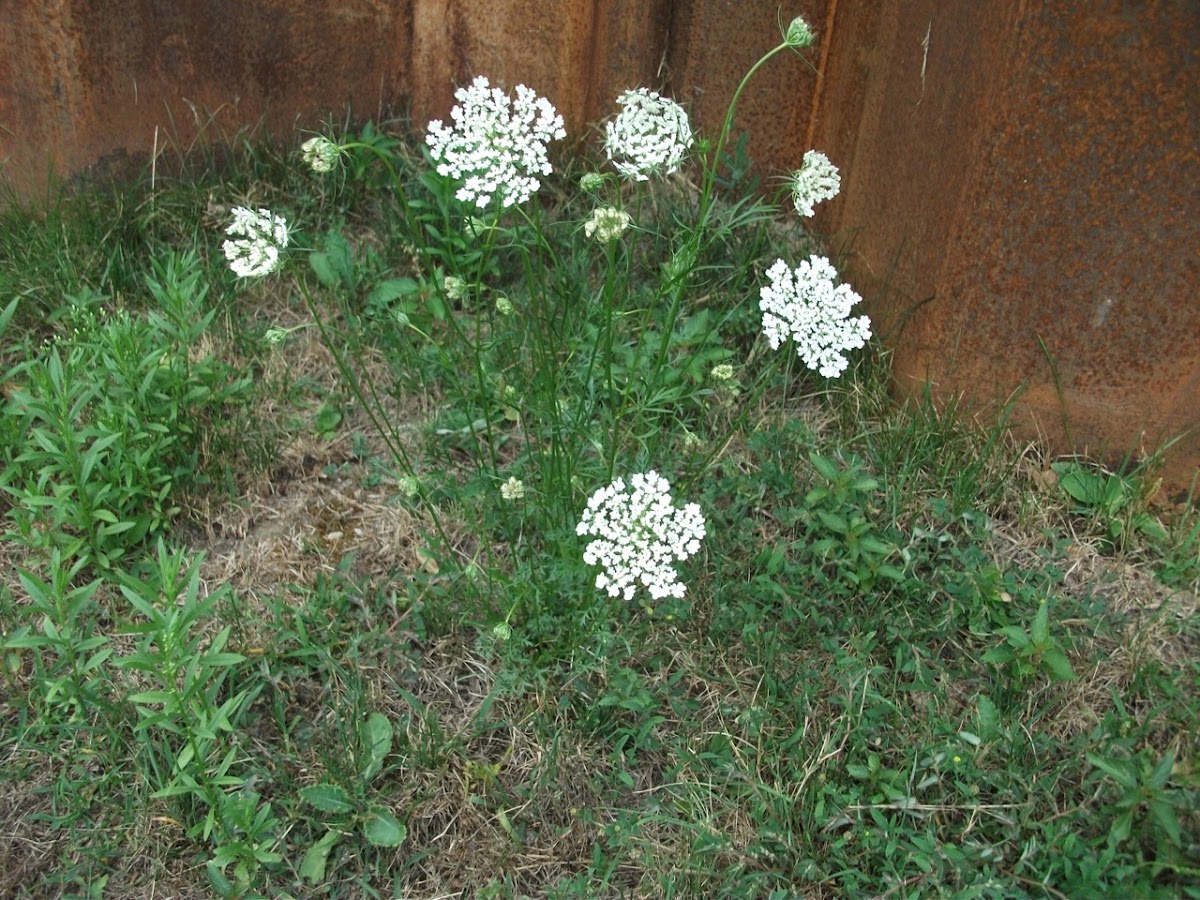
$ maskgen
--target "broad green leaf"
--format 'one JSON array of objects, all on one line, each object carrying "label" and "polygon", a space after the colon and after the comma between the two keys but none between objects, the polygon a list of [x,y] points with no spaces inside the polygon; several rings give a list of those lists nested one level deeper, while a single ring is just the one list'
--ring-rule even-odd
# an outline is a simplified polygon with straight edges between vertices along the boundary
[{"label": "broad green leaf", "polygon": [[368,299],[368,303],[384,306],[396,299],[416,293],[421,289],[418,282],[411,278],[403,277],[386,280],[380,283],[371,291]]},{"label": "broad green leaf", "polygon": [[1007,640],[1008,643],[1015,648],[1020,649],[1027,648],[1031,644],[1030,637],[1018,626],[1005,626],[998,630]]},{"label": "broad green leaf", "polygon": [[978,698],[977,707],[977,717],[979,724],[979,729],[985,737],[992,737],[1000,731],[1000,717],[998,709],[989,696],[982,695]]},{"label": "broad green leaf", "polygon": [[362,775],[368,783],[379,773],[386,757],[391,752],[393,733],[392,725],[387,716],[377,712],[371,714],[363,724],[360,736],[362,743],[368,754],[368,759]]},{"label": "broad green leaf", "polygon": [[363,827],[363,834],[372,845],[379,847],[397,847],[404,841],[407,835],[406,826],[402,823],[389,811],[380,807],[373,807],[370,811]]},{"label": "broad green leaf", "polygon": [[14,298],[0,313],[0,338],[2,338],[15,312],[19,302],[19,298]]},{"label": "broad green leaf", "polygon": [[823,510],[817,510],[817,515],[826,528],[838,534],[845,535],[849,530],[849,526],[844,518],[836,514]]},{"label": "broad green leaf", "polygon": [[325,881],[327,863],[330,852],[340,839],[342,835],[338,832],[328,831],[325,835],[306,851],[299,868],[300,877],[314,885]]},{"label": "broad green leaf", "polygon": [[838,478],[839,471],[835,463],[828,459],[816,453],[810,453],[809,456],[810,461],[820,474],[830,481],[834,481]]},{"label": "broad green leaf", "polygon": [[1133,814],[1133,810],[1126,810],[1114,820],[1109,833],[1109,841],[1113,846],[1118,846],[1130,837],[1132,830]]},{"label": "broad green leaf", "polygon": [[169,704],[175,701],[175,695],[168,691],[152,690],[133,694],[128,697],[129,702],[137,704]]},{"label": "broad green leaf", "polygon": [[1074,672],[1066,655],[1056,647],[1052,647],[1045,650],[1042,657],[1042,666],[1050,675],[1053,680],[1059,682],[1075,680],[1077,676]]},{"label": "broad green leaf", "polygon": [[1043,600],[1039,605],[1031,627],[1031,633],[1032,643],[1040,646],[1046,644],[1049,639],[1048,604]]},{"label": "broad green leaf", "polygon": [[322,811],[337,814],[347,813],[354,809],[354,804],[348,793],[341,786],[325,783],[321,783],[316,785],[302,788],[299,793],[302,800]]},{"label": "broad green leaf", "polygon": [[1014,653],[1006,646],[1001,645],[986,652],[982,657],[982,661],[989,664],[1000,666],[1012,663],[1016,658]]},{"label": "broad green leaf", "polygon": [[1160,790],[1165,787],[1169,780],[1174,769],[1175,759],[1175,751],[1172,747],[1164,756],[1157,765],[1149,780],[1148,784],[1152,788]]},{"label": "broad green leaf", "polygon": [[1092,765],[1111,777],[1124,788],[1130,788],[1136,785],[1136,778],[1129,770],[1127,766],[1118,761],[1110,760],[1093,753],[1087,753],[1086,758]]},{"label": "broad green leaf", "polygon": [[1168,800],[1163,797],[1156,797],[1150,801],[1149,808],[1151,816],[1155,822],[1168,836],[1175,847],[1180,847],[1182,843],[1181,829],[1177,813]]}]

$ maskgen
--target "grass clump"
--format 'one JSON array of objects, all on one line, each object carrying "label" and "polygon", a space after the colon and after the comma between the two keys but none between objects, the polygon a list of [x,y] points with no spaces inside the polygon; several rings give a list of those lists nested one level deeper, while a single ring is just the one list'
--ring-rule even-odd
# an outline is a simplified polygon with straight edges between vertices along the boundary
[{"label": "grass clump", "polygon": [[[593,160],[568,161],[507,207],[503,179],[477,204],[495,156],[472,144],[430,146],[378,126],[308,139],[298,154],[244,144],[225,166],[131,193],[127,278],[118,284],[96,240],[42,271],[35,314],[26,288],[5,308],[3,437],[7,576],[0,590],[6,809],[2,893],[20,896],[546,896],[550,897],[1198,895],[1196,548],[1194,518],[1161,529],[1122,475],[1119,507],[1093,517],[1038,452],[929,399],[900,409],[887,399],[887,354],[853,339],[848,287],[792,268],[820,245],[741,180],[748,165],[724,129],[707,140],[646,91],[624,108],[663,106],[676,153],[663,151],[655,120],[607,136],[624,181]],[[272,217],[265,236],[247,226],[237,239],[273,241],[261,278],[235,279],[222,246],[230,208]],[[757,302],[768,283],[786,342],[773,350]],[[486,93],[494,128],[512,127],[513,99]],[[48,247],[62,229],[48,217],[21,242]]]}]

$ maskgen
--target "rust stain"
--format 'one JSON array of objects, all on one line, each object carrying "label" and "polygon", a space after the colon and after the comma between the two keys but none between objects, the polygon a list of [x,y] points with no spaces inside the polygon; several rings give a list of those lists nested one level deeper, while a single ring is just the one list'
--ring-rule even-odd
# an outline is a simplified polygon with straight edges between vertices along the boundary
[{"label": "rust stain", "polygon": [[[888,3],[873,9],[844,5],[825,74],[830,121],[817,128],[835,161],[849,160],[844,195],[825,212],[824,224],[854,239],[841,242],[857,281],[889,336],[902,389],[933,382],[943,395],[969,394],[980,406],[1004,401],[1023,386],[1016,416],[1028,432],[1041,431],[1064,454],[1074,448],[1113,458],[1142,453],[1182,433],[1163,472],[1173,490],[1185,490],[1200,463],[1200,309],[1195,300],[1200,274],[1200,168],[1198,164],[1200,7],[1152,2],[1135,14],[1127,4],[1094,4],[1066,9],[924,2]],[[934,39],[922,61],[922,38],[930,32]]]}]

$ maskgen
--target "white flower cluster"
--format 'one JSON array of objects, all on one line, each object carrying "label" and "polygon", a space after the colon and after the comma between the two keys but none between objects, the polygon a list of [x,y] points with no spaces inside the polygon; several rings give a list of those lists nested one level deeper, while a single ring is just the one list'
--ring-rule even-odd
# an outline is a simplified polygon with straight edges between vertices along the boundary
[{"label": "white flower cluster", "polygon": [[427,140],[439,174],[464,181],[455,196],[462,202],[474,202],[478,208],[485,208],[494,196],[500,196],[503,208],[525,202],[541,186],[537,176],[551,174],[552,168],[547,157],[547,145],[551,140],[565,137],[564,123],[551,104],[524,85],[517,85],[515,102],[500,89],[490,87],[487,77],[478,76],[471,85],[455,92],[459,104],[452,108],[453,127],[448,127],[440,120],[429,122]]},{"label": "white flower cluster", "polygon": [[846,284],[834,285],[838,275],[828,259],[814,255],[794,270],[782,259],[776,261],[765,273],[771,282],[761,288],[760,308],[763,314],[763,330],[773,350],[790,337],[795,342],[798,354],[807,367],[827,377],[838,377],[849,364],[842,351],[863,347],[871,335],[869,317],[850,318],[850,309],[862,299]]},{"label": "white flower cluster", "polygon": [[316,173],[323,173],[331,171],[341,152],[341,148],[336,144],[323,136],[317,136],[309,139],[302,143],[301,150],[305,163]]},{"label": "white flower cluster", "polygon": [[805,153],[801,169],[793,173],[791,181],[791,191],[796,209],[801,216],[809,217],[814,214],[813,206],[818,202],[835,197],[840,189],[840,177],[838,168],[820,151],[811,150]]},{"label": "white flower cluster", "polygon": [[590,218],[584,223],[585,235],[590,238],[594,236],[598,242],[606,244],[616,240],[631,224],[631,217],[623,211],[615,208],[605,207],[594,210]]},{"label": "white flower cluster", "polygon": [[516,501],[524,498],[525,494],[525,486],[522,481],[514,477],[510,477],[507,481],[502,484],[500,488],[500,492],[503,499],[507,501]]},{"label": "white flower cluster", "polygon": [[623,110],[606,125],[605,153],[623,177],[646,182],[651,175],[675,173],[694,142],[693,135],[686,111],[677,103],[645,88],[624,92],[616,101]]},{"label": "white flower cluster", "polygon": [[594,537],[585,549],[584,562],[602,567],[595,581],[596,587],[614,597],[623,595],[625,600],[633,599],[638,582],[644,586],[654,599],[683,596],[687,587],[678,580],[673,564],[696,553],[705,534],[705,520],[698,505],[693,503],[679,509],[674,507],[668,481],[654,471],[631,476],[629,488],[621,477],[593,494],[577,527],[577,535]]},{"label": "white flower cluster", "polygon": [[265,276],[278,267],[280,251],[287,247],[289,240],[289,230],[284,217],[273,214],[270,210],[260,208],[257,212],[243,207],[234,207],[231,211],[233,221],[226,230],[227,235],[237,236],[238,240],[226,240],[223,244],[223,250],[232,270],[240,277]]}]

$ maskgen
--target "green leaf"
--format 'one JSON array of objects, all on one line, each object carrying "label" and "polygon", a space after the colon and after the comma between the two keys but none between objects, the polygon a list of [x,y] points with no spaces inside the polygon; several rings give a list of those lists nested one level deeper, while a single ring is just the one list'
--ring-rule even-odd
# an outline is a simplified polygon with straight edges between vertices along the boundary
[{"label": "green leaf", "polygon": [[1127,810],[1114,820],[1110,830],[1108,839],[1111,845],[1118,846],[1130,837],[1132,830],[1133,814],[1133,810]]},{"label": "green leaf", "polygon": [[1168,836],[1174,846],[1179,848],[1182,844],[1181,829],[1176,811],[1169,801],[1163,797],[1156,797],[1149,802],[1149,809],[1152,819]]},{"label": "green leaf", "polygon": [[981,695],[977,702],[977,717],[979,724],[979,729],[985,738],[989,738],[998,734],[1000,730],[1000,714],[994,702],[987,695]]},{"label": "green leaf", "polygon": [[317,414],[314,422],[317,432],[321,434],[330,433],[336,431],[342,420],[342,411],[336,406],[325,403]]},{"label": "green leaf", "polygon": [[244,661],[245,657],[241,654],[230,652],[223,652],[219,653],[209,653],[204,655],[200,660],[201,665],[212,668],[221,667],[228,667]]},{"label": "green leaf", "polygon": [[386,715],[377,712],[371,714],[363,724],[360,737],[369,757],[362,774],[365,781],[369,782],[379,773],[386,757],[391,752],[393,733],[392,724]]},{"label": "green leaf", "polygon": [[1071,681],[1077,678],[1068,659],[1061,649],[1053,646],[1045,650],[1041,660],[1043,669],[1057,682]]},{"label": "green leaf", "polygon": [[418,282],[411,278],[404,277],[400,278],[389,279],[379,283],[369,294],[368,301],[370,305],[386,306],[396,299],[416,293],[421,289]]},{"label": "green leaf", "polygon": [[844,536],[849,530],[849,526],[844,518],[836,514],[823,510],[817,510],[817,515],[825,527],[831,531]]},{"label": "green leaf", "polygon": [[130,695],[127,699],[131,702],[137,704],[171,704],[175,699],[175,695],[168,691],[151,690],[137,693]]},{"label": "green leaf", "polygon": [[1106,480],[1101,476],[1083,469],[1078,463],[1073,462],[1051,463],[1051,467],[1059,476],[1059,485],[1071,498],[1084,505],[1094,507],[1103,505],[1106,484]]},{"label": "green leaf", "polygon": [[299,793],[302,800],[324,812],[339,814],[350,812],[356,807],[347,792],[339,786],[326,783],[321,783],[316,785],[302,788]]},{"label": "green leaf", "polygon": [[831,481],[836,481],[839,471],[835,463],[814,452],[809,454],[809,458],[811,463],[822,476]]},{"label": "green leaf", "polygon": [[1039,646],[1044,645],[1049,641],[1048,605],[1045,601],[1040,602],[1031,627],[1031,633],[1032,643]]},{"label": "green leaf", "polygon": [[1136,783],[1136,778],[1129,770],[1127,765],[1089,752],[1085,755],[1088,762],[1115,780],[1118,784],[1127,789],[1134,787]]},{"label": "green leaf", "polygon": [[1016,659],[1015,655],[1009,647],[1002,645],[989,650],[982,657],[983,662],[994,665],[1001,666],[1012,663]]},{"label": "green leaf", "polygon": [[373,807],[370,811],[363,827],[364,835],[370,843],[377,847],[397,847],[404,841],[407,835],[406,826],[402,823],[389,811],[380,807]]},{"label": "green leaf", "polygon": [[306,851],[299,868],[300,877],[314,885],[321,883],[325,880],[327,863],[330,852],[342,836],[339,832],[328,831],[325,835]]},{"label": "green leaf", "polygon": [[1005,626],[999,629],[999,633],[1003,635],[1011,646],[1017,649],[1024,649],[1030,646],[1031,641],[1028,635],[1019,626]]},{"label": "green leaf", "polygon": [[221,898],[229,898],[234,896],[234,886],[224,874],[220,866],[214,862],[209,862],[206,867],[206,872],[209,883],[216,895]]},{"label": "green leaf", "polygon": [[0,337],[3,337],[19,303],[19,298],[14,298],[3,311],[0,311]]},{"label": "green leaf", "polygon": [[1166,754],[1157,765],[1148,782],[1150,787],[1159,790],[1163,789],[1169,781],[1174,768],[1175,760],[1175,751],[1172,747]]}]

